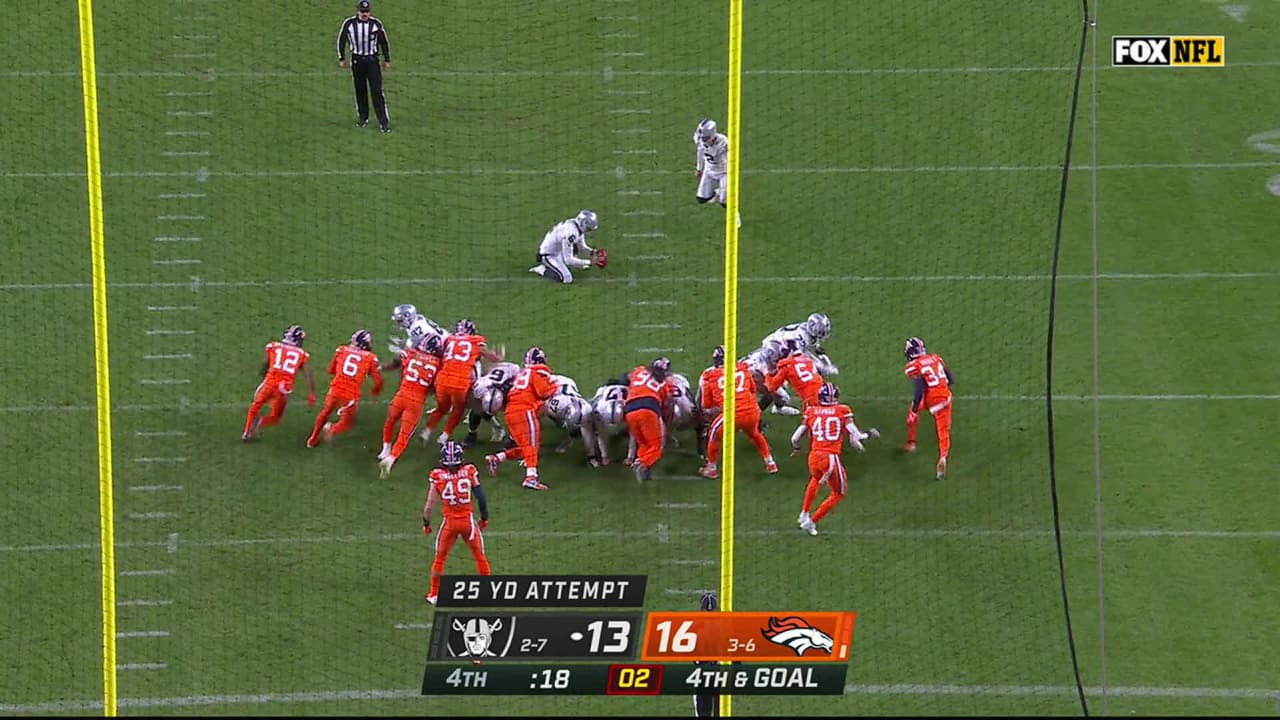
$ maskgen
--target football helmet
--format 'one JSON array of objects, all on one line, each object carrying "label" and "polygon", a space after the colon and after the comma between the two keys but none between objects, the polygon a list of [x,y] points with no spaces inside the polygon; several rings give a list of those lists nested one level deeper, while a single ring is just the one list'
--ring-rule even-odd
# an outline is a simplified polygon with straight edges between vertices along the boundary
[{"label": "football helmet", "polygon": [[495,416],[501,411],[505,404],[505,395],[501,387],[491,386],[477,390],[476,396],[483,414],[491,416]]},{"label": "football helmet", "polygon": [[288,344],[296,346],[301,346],[305,340],[306,334],[304,330],[298,325],[294,324],[289,326],[283,334],[282,341]]},{"label": "football helmet", "polygon": [[839,390],[837,386],[829,382],[824,382],[820,387],[818,393],[818,400],[821,405],[833,405],[837,403],[839,399]]},{"label": "football helmet", "polygon": [[363,329],[355,332],[351,337],[350,344],[356,347],[367,351],[371,349],[373,340],[371,330]]},{"label": "football helmet", "polygon": [[440,357],[443,353],[442,341],[439,336],[433,334],[428,336],[419,343],[419,349],[427,353]]},{"label": "football helmet", "polygon": [[418,315],[418,312],[415,306],[411,304],[401,304],[396,306],[393,310],[392,318],[393,322],[403,329],[409,329]]},{"label": "football helmet", "polygon": [[828,338],[831,332],[831,324],[828,316],[822,313],[812,313],[807,319],[805,323],[805,328],[812,337],[819,342]]},{"label": "football helmet", "polygon": [[448,441],[441,447],[441,460],[443,465],[449,467],[456,467],[462,464],[464,459],[464,451],[463,447],[460,443],[452,441]]},{"label": "football helmet", "polygon": [[562,394],[556,394],[547,403],[547,414],[554,418],[566,429],[573,429],[579,427],[583,419],[582,401],[577,398]]},{"label": "football helmet", "polygon": [[905,342],[904,349],[904,355],[909,359],[913,359],[927,354],[925,343],[921,338],[913,336],[908,338]]},{"label": "football helmet", "polygon": [[725,363],[726,352],[723,345],[719,345],[713,349],[711,357],[712,359],[712,365],[715,367],[723,367]]},{"label": "football helmet", "polygon": [[457,322],[456,326],[455,333],[461,335],[475,335],[477,330],[475,323],[468,319],[462,319]]},{"label": "football helmet", "polygon": [[585,233],[593,231],[598,228],[598,218],[596,213],[589,209],[583,209],[578,213],[574,219],[581,232]]},{"label": "football helmet", "polygon": [[716,123],[709,118],[705,118],[699,124],[696,131],[698,138],[705,143],[713,140],[718,131]]},{"label": "football helmet", "polygon": [[666,356],[655,359],[651,364],[649,369],[657,380],[662,381],[666,379],[670,372],[671,366],[670,360]]},{"label": "football helmet", "polygon": [[771,368],[784,356],[785,350],[785,346],[780,342],[776,340],[770,340],[762,345],[760,349],[760,356]]},{"label": "football helmet", "polygon": [[526,365],[541,364],[546,364],[546,356],[544,351],[541,347],[533,346],[528,349],[525,356],[524,361]]}]

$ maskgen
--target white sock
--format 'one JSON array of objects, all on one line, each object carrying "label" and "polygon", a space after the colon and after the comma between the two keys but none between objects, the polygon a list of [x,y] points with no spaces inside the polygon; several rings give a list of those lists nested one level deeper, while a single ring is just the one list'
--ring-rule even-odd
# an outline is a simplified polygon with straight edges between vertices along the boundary
[{"label": "white sock", "polygon": [[392,443],[383,443],[382,450],[381,454],[385,456],[390,453],[392,447]]}]

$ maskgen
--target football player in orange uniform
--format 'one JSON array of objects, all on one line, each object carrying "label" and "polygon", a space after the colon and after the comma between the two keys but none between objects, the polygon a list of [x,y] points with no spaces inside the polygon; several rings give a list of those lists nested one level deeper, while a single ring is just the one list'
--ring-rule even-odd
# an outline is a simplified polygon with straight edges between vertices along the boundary
[{"label": "football player in orange uniform", "polygon": [[[273,341],[265,346],[266,360],[264,367],[264,379],[257,388],[246,418],[242,439],[247,442],[254,437],[261,425],[276,425],[281,418],[292,390],[297,373],[305,368],[309,390],[308,401],[309,408],[315,404],[315,387],[313,375],[307,363],[310,355],[302,347],[306,334],[299,325],[290,325],[284,333],[281,341]],[[270,402],[272,408],[265,418],[260,416],[261,409]]]},{"label": "football player in orange uniform", "polygon": [[[806,433],[811,434],[811,444],[808,462],[810,479],[806,488],[799,520],[799,527],[811,535],[817,535],[816,524],[843,499],[847,491],[847,475],[841,460],[844,440],[861,452],[865,450],[862,440],[879,437],[879,431],[873,428],[864,433],[858,429],[849,406],[839,403],[839,390],[833,383],[823,383],[818,392],[817,402],[806,407],[803,414],[803,422],[791,437],[791,456],[800,452],[799,442]],[[810,511],[819,489],[825,483],[831,492],[811,517]]]},{"label": "football player in orange uniform", "polygon": [[[431,521],[433,508],[438,501],[442,506],[442,521],[435,540],[435,554],[431,570],[430,589],[425,595],[426,602],[436,605],[441,577],[444,573],[447,557],[455,542],[460,538],[466,543],[475,561],[478,575],[491,575],[491,566],[486,556],[482,534],[488,523],[487,503],[474,465],[463,463],[464,450],[458,442],[447,442],[442,449],[442,466],[431,471],[429,492],[423,510],[423,533],[430,534],[432,530]],[[473,497],[480,516],[478,524],[474,516],[472,506]]]},{"label": "football player in orange uniform", "polygon": [[951,386],[953,382],[952,375],[939,355],[928,353],[924,341],[918,337],[910,337],[905,342],[904,353],[908,361],[905,367],[905,375],[914,382],[915,391],[907,416],[907,442],[903,448],[908,452],[915,452],[920,408],[926,408],[933,417],[939,446],[939,459],[936,466],[936,479],[944,479],[949,455],[952,400]]},{"label": "football player in orange uniform", "polygon": [[495,454],[487,455],[485,459],[489,473],[496,476],[498,465],[506,460],[523,460],[526,468],[526,476],[522,487],[535,490],[547,490],[548,486],[540,482],[538,475],[538,460],[540,440],[540,414],[543,404],[558,391],[558,387],[551,379],[552,371],[546,364],[546,357],[542,348],[534,346],[526,352],[524,366],[517,375],[508,393],[504,418],[515,447]]},{"label": "football player in orange uniform", "polygon": [[445,444],[459,423],[468,403],[468,399],[477,373],[476,364],[479,359],[497,362],[502,360],[502,356],[487,349],[485,338],[477,334],[477,328],[473,321],[465,319],[458,321],[455,332],[444,339],[442,365],[436,379],[435,390],[438,405],[429,415],[421,438],[426,443],[442,418],[447,416],[443,432],[439,439],[441,445]]},{"label": "football player in orange uniform", "polygon": [[637,451],[631,465],[639,482],[649,480],[651,469],[662,457],[667,433],[662,412],[669,399],[671,390],[668,381],[671,364],[667,357],[659,357],[647,366],[638,366],[627,377],[628,388],[624,408],[624,418]]},{"label": "football player in orange uniform", "polygon": [[786,347],[787,355],[778,361],[774,372],[767,376],[765,382],[766,389],[771,393],[776,393],[784,383],[789,383],[801,398],[804,406],[816,404],[818,390],[824,382],[814,359],[810,356],[795,341],[789,341]]},{"label": "football player in orange uniform", "polygon": [[439,338],[431,334],[424,339],[421,349],[411,346],[401,350],[397,358],[385,364],[382,370],[401,368],[401,381],[396,394],[392,400],[383,429],[383,447],[378,457],[380,468],[380,477],[385,478],[390,474],[392,468],[407,446],[420,419],[440,366],[441,347]]},{"label": "football player in orange uniform", "polygon": [[[368,376],[372,376],[374,383],[371,393],[375,396],[380,394],[383,384],[377,358],[372,352],[372,333],[368,330],[358,330],[353,334],[349,343],[336,349],[328,369],[329,374],[333,376],[323,407],[316,419],[312,432],[307,441],[307,447],[317,447],[322,436],[327,441],[334,435],[347,431],[354,423],[363,380]],[[336,410],[338,418],[336,423],[328,422],[329,415]]]},{"label": "football player in orange uniform", "polygon": [[[701,378],[704,415],[713,413],[718,414],[710,424],[706,457],[707,461],[700,472],[705,478],[718,478],[717,464],[722,450],[723,438],[723,407],[726,378],[724,369],[725,359],[725,348],[718,345],[713,351],[711,368],[704,372]],[[735,402],[735,427],[746,434],[764,461],[767,473],[775,474],[778,470],[767,441],[759,427],[761,418],[760,409],[757,403],[757,390],[753,376],[746,363],[740,362],[735,365],[734,380]],[[719,404],[708,407],[708,398]],[[714,384],[714,388],[706,387]]]}]

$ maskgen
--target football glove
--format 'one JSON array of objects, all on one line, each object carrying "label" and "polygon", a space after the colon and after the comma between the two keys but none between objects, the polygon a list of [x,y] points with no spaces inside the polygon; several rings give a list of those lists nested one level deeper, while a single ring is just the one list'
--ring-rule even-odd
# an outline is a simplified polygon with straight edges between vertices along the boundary
[{"label": "football glove", "polygon": [[481,519],[479,522],[479,529],[483,530],[487,529],[488,525],[488,519]]},{"label": "football glove", "polygon": [[309,408],[314,408],[316,401],[316,397],[314,392],[310,392],[308,396],[308,400],[307,400]]},{"label": "football glove", "polygon": [[910,427],[918,425],[919,420],[919,416],[917,411],[913,409],[909,409],[906,419],[906,424]]},{"label": "football glove", "polygon": [[423,519],[423,533],[427,535],[431,534],[432,528],[429,520]]},{"label": "football glove", "polygon": [[597,267],[602,269],[608,266],[608,256],[607,249],[602,247],[597,250],[595,256],[595,264]]}]

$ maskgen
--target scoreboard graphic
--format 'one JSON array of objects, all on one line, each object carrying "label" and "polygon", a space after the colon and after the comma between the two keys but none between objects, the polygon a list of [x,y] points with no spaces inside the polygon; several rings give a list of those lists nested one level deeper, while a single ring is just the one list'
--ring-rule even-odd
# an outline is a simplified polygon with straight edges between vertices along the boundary
[{"label": "scoreboard graphic", "polygon": [[856,616],[854,612],[654,612],[605,610],[565,612],[558,608],[642,607],[646,580],[641,576],[445,576],[442,583],[440,610],[434,615],[422,688],[423,695],[458,694],[532,695],[544,694],[637,695],[716,693],[727,694],[843,694]]}]

